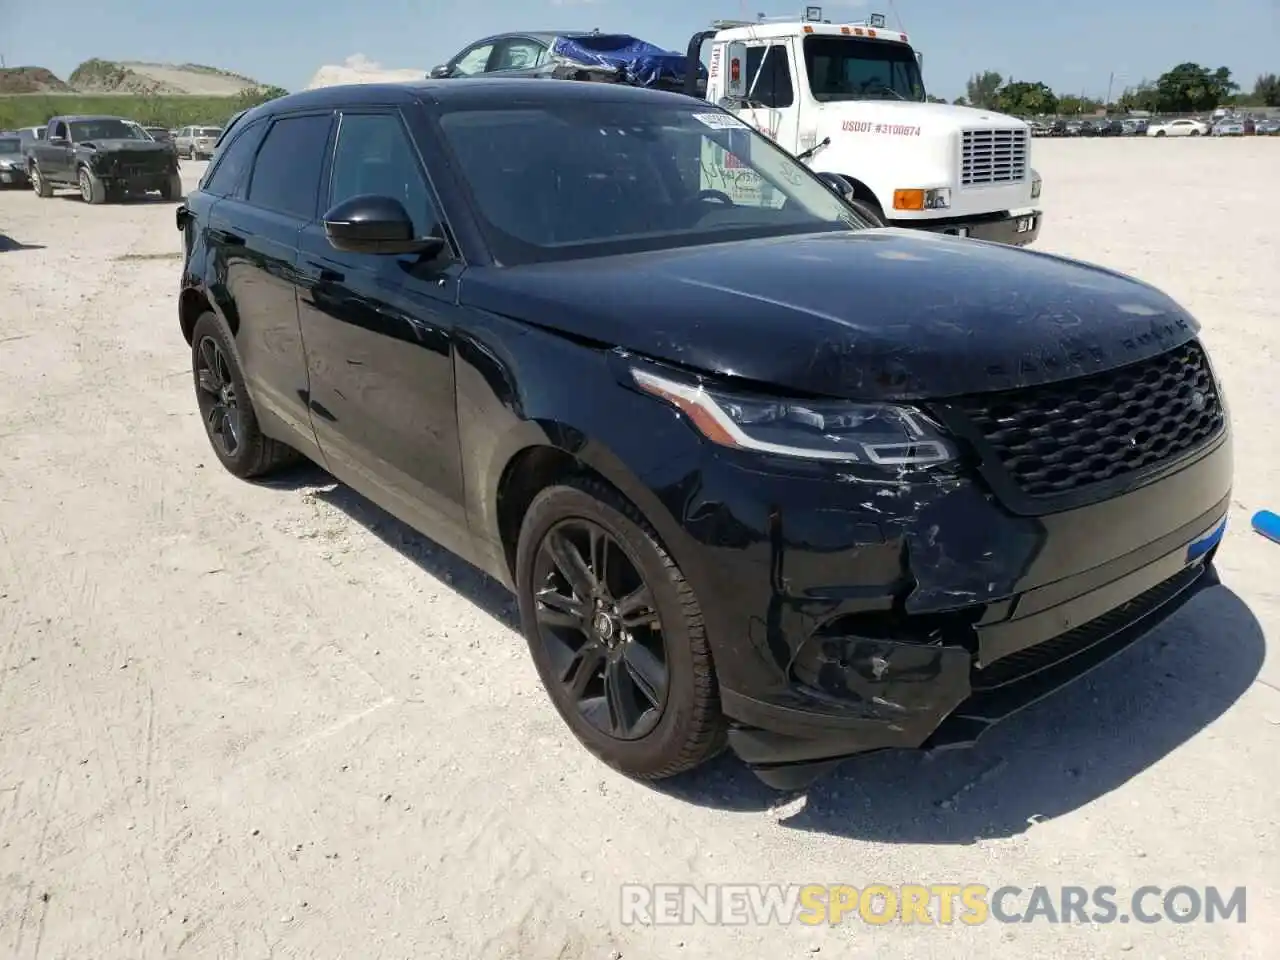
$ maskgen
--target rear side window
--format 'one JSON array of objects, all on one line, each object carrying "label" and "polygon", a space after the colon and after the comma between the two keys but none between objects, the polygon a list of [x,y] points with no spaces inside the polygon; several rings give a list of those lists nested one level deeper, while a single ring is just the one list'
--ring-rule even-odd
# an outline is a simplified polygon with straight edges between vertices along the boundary
[{"label": "rear side window", "polygon": [[278,119],[269,130],[256,159],[249,187],[248,202],[255,206],[307,220],[315,216],[320,179],[332,118],[331,114]]},{"label": "rear side window", "polygon": [[247,179],[252,164],[256,146],[260,140],[264,124],[260,122],[244,128],[222,151],[219,159],[201,188],[205,192],[222,197],[236,196]]}]

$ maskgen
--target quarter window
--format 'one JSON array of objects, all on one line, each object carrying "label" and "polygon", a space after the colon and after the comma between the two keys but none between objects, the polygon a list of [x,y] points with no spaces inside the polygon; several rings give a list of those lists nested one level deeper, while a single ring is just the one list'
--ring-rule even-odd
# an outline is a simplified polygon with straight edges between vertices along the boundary
[{"label": "quarter window", "polygon": [[206,182],[200,186],[203,191],[219,197],[231,197],[239,194],[251,168],[256,147],[260,140],[263,125],[259,122],[247,127],[226,146]]},{"label": "quarter window", "polygon": [[315,217],[320,178],[331,124],[331,114],[281,118],[272,125],[258,153],[249,186],[248,203],[309,221]]}]

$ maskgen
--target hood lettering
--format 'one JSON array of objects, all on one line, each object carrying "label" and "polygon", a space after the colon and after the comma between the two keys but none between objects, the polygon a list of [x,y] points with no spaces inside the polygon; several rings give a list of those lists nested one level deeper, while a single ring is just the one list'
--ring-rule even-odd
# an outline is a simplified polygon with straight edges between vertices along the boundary
[{"label": "hood lettering", "polygon": [[900,136],[921,136],[921,127],[913,125],[875,123],[868,121],[860,121],[844,120],[842,124],[842,131],[852,133],[869,133],[881,135]]}]

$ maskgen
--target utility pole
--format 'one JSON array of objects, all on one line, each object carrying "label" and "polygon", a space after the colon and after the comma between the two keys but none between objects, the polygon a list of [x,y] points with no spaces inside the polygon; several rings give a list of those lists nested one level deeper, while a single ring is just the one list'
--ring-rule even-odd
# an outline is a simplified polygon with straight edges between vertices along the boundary
[{"label": "utility pole", "polygon": [[1106,101],[1104,106],[1110,108],[1112,92],[1115,76],[1114,70],[1112,71],[1109,78]]}]

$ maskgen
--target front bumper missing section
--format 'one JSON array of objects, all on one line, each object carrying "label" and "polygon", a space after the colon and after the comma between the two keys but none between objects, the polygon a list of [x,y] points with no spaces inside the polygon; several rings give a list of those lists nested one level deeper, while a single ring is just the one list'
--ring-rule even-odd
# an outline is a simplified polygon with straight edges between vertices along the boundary
[{"label": "front bumper missing section", "polygon": [[[1193,597],[1220,582],[1212,563],[1217,544],[1187,564],[1186,548],[1103,588],[1113,596],[1116,589],[1131,588],[1130,599],[1055,637],[1011,653],[981,668],[973,652],[961,646],[928,646],[878,641],[893,669],[916,674],[907,682],[920,698],[911,708],[885,702],[863,704],[864,714],[850,714],[846,708],[838,715],[823,711],[821,699],[787,706],[757,701],[726,690],[721,692],[725,711],[734,721],[729,733],[730,746],[764,783],[778,790],[800,790],[852,757],[890,748],[937,750],[970,747],[991,727],[1079,679],[1136,642]],[[1061,607],[1087,607],[1100,598],[1088,593]],[[1057,608],[1037,616],[1063,616],[1064,610]],[[1149,582],[1155,573],[1166,575],[1152,586]]]}]

